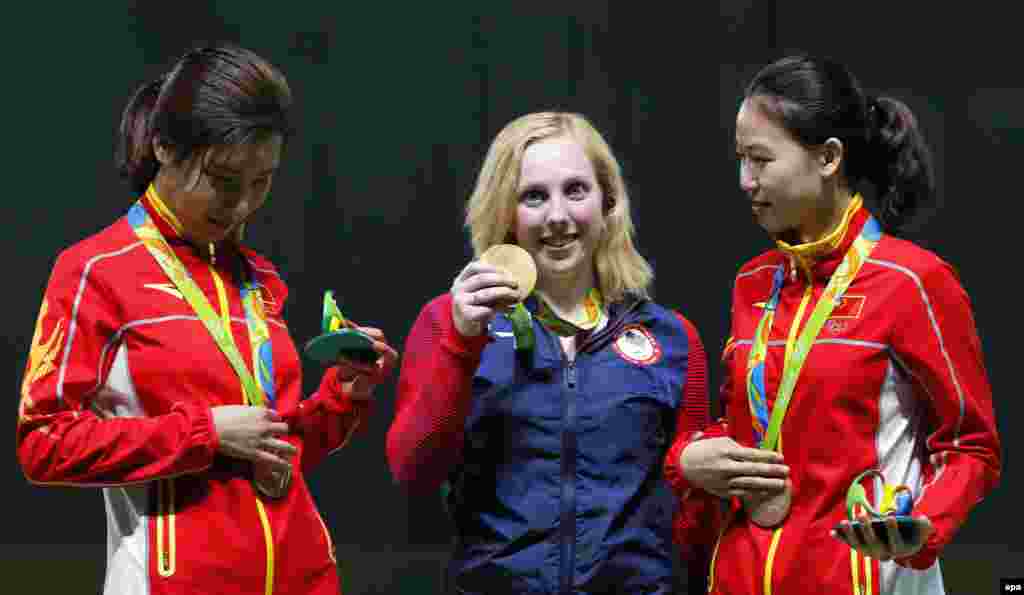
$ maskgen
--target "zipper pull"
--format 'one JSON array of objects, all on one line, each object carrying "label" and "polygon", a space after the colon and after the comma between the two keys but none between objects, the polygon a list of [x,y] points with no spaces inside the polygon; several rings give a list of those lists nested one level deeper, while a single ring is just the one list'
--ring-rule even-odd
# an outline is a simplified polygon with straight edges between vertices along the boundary
[{"label": "zipper pull", "polygon": [[576,369],[574,361],[570,361],[568,364],[566,379],[566,381],[568,388],[575,389],[577,380]]},{"label": "zipper pull", "polygon": [[209,248],[210,262],[211,265],[215,265],[215,250],[214,243],[210,242],[208,245]]}]

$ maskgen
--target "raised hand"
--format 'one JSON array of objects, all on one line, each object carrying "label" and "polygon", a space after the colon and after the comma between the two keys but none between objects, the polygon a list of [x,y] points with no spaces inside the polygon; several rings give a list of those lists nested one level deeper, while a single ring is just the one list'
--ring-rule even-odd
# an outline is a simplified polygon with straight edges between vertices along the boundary
[{"label": "raised hand", "polygon": [[488,322],[500,311],[517,302],[519,298],[517,282],[506,272],[499,268],[477,261],[471,261],[455,279],[451,287],[453,320],[457,330],[464,336],[478,336],[483,333]]},{"label": "raised hand", "polygon": [[367,334],[372,340],[372,346],[379,356],[375,362],[367,363],[341,358],[337,364],[339,368],[339,379],[342,383],[343,390],[355,400],[370,400],[375,387],[386,379],[396,365],[398,358],[398,352],[388,344],[382,331],[376,328],[353,325],[353,328]]}]

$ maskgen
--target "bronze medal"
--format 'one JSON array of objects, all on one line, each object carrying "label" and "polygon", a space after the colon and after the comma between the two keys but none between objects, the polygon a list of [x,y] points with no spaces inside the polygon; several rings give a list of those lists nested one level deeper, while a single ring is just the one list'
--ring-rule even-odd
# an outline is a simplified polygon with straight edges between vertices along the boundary
[{"label": "bronze medal", "polygon": [[754,523],[763,528],[773,528],[781,524],[787,517],[791,507],[792,499],[792,485],[788,480],[786,486],[782,491],[762,498],[745,498],[743,502],[749,516]]},{"label": "bronze medal", "polygon": [[253,464],[253,477],[252,482],[257,491],[266,496],[273,499],[278,499],[284,496],[287,492],[290,485],[291,475],[291,471],[283,472],[275,470],[264,464]]}]

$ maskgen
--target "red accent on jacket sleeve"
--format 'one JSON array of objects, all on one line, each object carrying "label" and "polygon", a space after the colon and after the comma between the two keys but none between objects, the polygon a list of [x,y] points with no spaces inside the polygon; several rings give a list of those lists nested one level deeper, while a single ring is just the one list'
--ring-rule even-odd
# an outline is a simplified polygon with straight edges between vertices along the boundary
[{"label": "red accent on jacket sleeve", "polygon": [[929,568],[965,520],[970,510],[997,485],[1001,470],[1000,446],[996,428],[990,387],[968,297],[949,265],[943,263],[929,269],[921,277],[922,287],[914,289],[893,331],[892,348],[920,385],[922,398],[928,398],[931,410],[930,433],[926,440],[925,488],[918,495],[912,515],[929,517],[935,529],[922,550],[913,556],[896,561],[903,565],[919,569]]},{"label": "red accent on jacket sleeve", "polygon": [[407,338],[398,384],[395,417],[387,434],[386,451],[390,468],[395,479],[406,486],[425,491],[437,489],[446,478],[450,470],[461,459],[465,424],[472,405],[472,377],[479,364],[483,349],[490,340],[486,334],[476,337],[464,337],[456,330],[452,317],[452,301],[449,293],[434,299],[423,308]]},{"label": "red accent on jacket sleeve", "polygon": [[707,388],[707,364],[705,351],[696,328],[680,314],[676,313],[688,337],[689,349],[685,382],[682,392],[682,406],[678,412],[675,437],[665,461],[665,475],[668,482],[681,499],[690,488],[678,463],[682,448],[692,440],[698,432],[702,431],[710,424],[710,407]]},{"label": "red accent on jacket sleeve", "polygon": [[[664,473],[669,484],[680,499],[684,499],[691,487],[679,463],[682,453],[689,444],[696,440],[717,437],[728,436],[727,425],[723,418],[712,424],[710,417],[710,405],[707,388],[707,366],[704,348],[695,327],[683,317],[679,316],[687,330],[692,346],[689,356],[689,374],[699,377],[699,381],[691,385],[688,378],[687,385],[684,389],[684,408],[680,411],[676,435],[664,461]],[[719,393],[723,401],[728,398],[728,392],[732,389],[727,372]],[[732,351],[727,347],[722,359],[726,361]]]},{"label": "red accent on jacket sleeve", "polygon": [[[107,390],[104,385],[117,345],[107,345],[117,330],[116,291],[87,276],[83,260],[65,252],[58,258],[47,287],[25,373],[16,434],[17,455],[25,476],[33,483],[85,486],[124,485],[204,470],[212,463],[218,443],[209,407],[179,402],[167,414],[151,417],[104,417],[90,409],[92,400]],[[106,361],[101,361],[106,346]]]},{"label": "red accent on jacket sleeve", "polygon": [[283,419],[288,423],[293,431],[302,435],[301,465],[304,473],[315,467],[328,456],[345,446],[354,434],[365,426],[364,422],[373,411],[373,400],[353,399],[344,391],[337,366],[332,366],[325,371],[317,391],[307,399],[298,403],[291,409],[281,413]]},{"label": "red accent on jacket sleeve", "polygon": [[683,405],[679,410],[674,441],[665,458],[663,469],[666,480],[678,498],[678,504],[673,519],[673,536],[680,548],[681,555],[686,562],[691,583],[703,580],[707,573],[711,546],[717,532],[717,498],[699,489],[693,489],[685,478],[679,461],[683,448],[694,440],[700,439],[710,423],[710,406],[707,387],[707,358],[699,333],[692,323],[676,312],[689,340],[686,380],[682,390]]}]

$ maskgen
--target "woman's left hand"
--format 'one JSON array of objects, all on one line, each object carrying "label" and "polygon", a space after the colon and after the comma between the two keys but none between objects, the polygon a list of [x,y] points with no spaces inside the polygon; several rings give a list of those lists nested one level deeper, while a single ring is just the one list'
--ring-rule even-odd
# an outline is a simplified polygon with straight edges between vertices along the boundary
[{"label": "woman's left hand", "polygon": [[374,327],[353,326],[358,330],[371,337],[373,349],[378,353],[377,361],[370,363],[357,362],[343,357],[337,363],[339,370],[339,376],[344,392],[356,400],[371,400],[374,388],[384,380],[392,371],[398,359],[398,352],[387,343],[382,331]]},{"label": "woman's left hand", "polygon": [[912,542],[904,541],[898,529],[896,517],[889,516],[884,518],[885,532],[885,537],[884,541],[872,528],[871,517],[865,515],[858,518],[859,526],[855,526],[846,520],[841,521],[837,529],[831,531],[832,536],[846,543],[852,548],[871,558],[883,561],[910,556],[918,552],[923,546],[934,530],[933,526],[927,517],[914,517],[920,523],[915,534],[916,539]]}]

